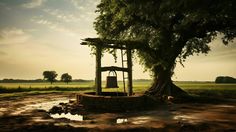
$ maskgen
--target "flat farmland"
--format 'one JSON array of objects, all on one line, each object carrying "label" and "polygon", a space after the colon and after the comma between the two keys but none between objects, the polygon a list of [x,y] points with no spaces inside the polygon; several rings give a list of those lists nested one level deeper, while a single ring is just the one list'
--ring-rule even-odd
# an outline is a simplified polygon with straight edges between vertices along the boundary
[{"label": "flat farmland", "polygon": [[[94,83],[93,81],[90,81],[86,82],[71,82],[67,84],[63,82],[56,82],[52,84],[48,83],[49,82],[31,83],[0,83],[0,87],[3,88],[14,88],[12,89],[19,88],[41,88],[42,90],[45,88],[59,87],[64,88],[86,88],[90,87],[92,88],[94,87]],[[188,90],[200,89],[211,90],[232,90],[236,89],[236,84],[217,84],[213,82],[183,82],[179,81],[181,82],[174,82],[175,84],[183,89]],[[144,91],[151,86],[152,82],[148,80],[149,81],[134,81],[133,84],[134,90],[138,92]],[[123,83],[124,82],[120,81],[118,83],[119,88],[117,89],[123,89]],[[106,83],[104,80],[102,83],[102,87],[106,89],[105,87]],[[127,81],[126,84],[127,86]]]},{"label": "flat farmland", "polygon": [[[67,84],[62,82],[56,82],[52,84],[51,84],[47,82],[35,83],[0,83],[0,93],[8,93],[19,92],[40,91],[75,91],[80,92],[91,91],[95,91],[94,86],[94,82],[92,81],[87,81],[85,82],[71,82]],[[174,82],[175,84],[184,90],[192,94],[201,94],[209,96],[210,95],[224,96],[234,97],[236,94],[236,84],[217,84],[213,82]],[[151,86],[151,80],[145,80],[143,81],[134,81],[133,84],[133,91],[136,93],[142,93],[146,90]],[[118,84],[119,88],[105,88],[106,83],[104,80],[102,83],[103,91],[114,91],[112,92],[119,91],[124,91],[123,85],[123,81],[119,81]],[[126,86],[126,90],[127,92],[127,88]]]}]

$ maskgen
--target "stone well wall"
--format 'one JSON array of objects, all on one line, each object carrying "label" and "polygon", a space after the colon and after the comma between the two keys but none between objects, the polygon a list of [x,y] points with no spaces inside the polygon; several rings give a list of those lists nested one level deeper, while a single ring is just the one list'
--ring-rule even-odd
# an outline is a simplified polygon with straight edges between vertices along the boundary
[{"label": "stone well wall", "polygon": [[[78,102],[83,105],[85,109],[100,111],[98,110],[105,111],[122,111],[133,110],[138,109],[136,110],[143,109],[148,104],[147,99],[147,97],[143,95],[139,95],[129,96],[124,95],[124,93],[118,93],[118,97],[116,92],[104,92],[103,95],[99,96],[94,94],[96,93],[92,92],[89,92],[91,93],[87,93],[79,94],[77,97]],[[111,95],[113,96],[108,96]]]}]

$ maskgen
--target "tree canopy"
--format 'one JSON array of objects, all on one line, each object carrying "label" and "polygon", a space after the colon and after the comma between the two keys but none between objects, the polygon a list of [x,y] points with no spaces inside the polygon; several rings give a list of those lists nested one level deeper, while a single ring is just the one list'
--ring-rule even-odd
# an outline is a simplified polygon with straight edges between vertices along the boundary
[{"label": "tree canopy", "polygon": [[218,76],[217,78],[216,76],[215,83],[236,83],[236,79],[232,77],[228,76]]},{"label": "tree canopy", "polygon": [[54,71],[44,71],[43,73],[44,79],[45,79],[51,83],[51,84],[56,81],[56,78],[58,74]]},{"label": "tree canopy", "polygon": [[97,7],[100,14],[96,19],[95,23],[95,28],[101,38],[113,39],[140,40],[145,48],[136,51],[137,55],[140,59],[140,63],[153,72],[154,82],[152,89],[156,89],[160,93],[161,89],[165,89],[170,86],[170,82],[176,62],[182,63],[187,57],[196,53],[208,53],[210,50],[209,43],[216,38],[217,35],[220,35],[224,44],[227,44],[235,38],[236,34],[236,16],[235,12],[236,2],[235,0],[157,0],[101,0],[101,3]]},{"label": "tree canopy", "polygon": [[68,84],[68,83],[72,81],[72,76],[67,73],[65,73],[61,75],[61,81],[62,81]]}]

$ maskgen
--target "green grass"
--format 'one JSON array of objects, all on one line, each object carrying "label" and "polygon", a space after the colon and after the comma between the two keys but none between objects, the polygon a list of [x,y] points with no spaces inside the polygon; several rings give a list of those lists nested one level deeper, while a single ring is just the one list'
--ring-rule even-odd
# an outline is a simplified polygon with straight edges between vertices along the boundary
[{"label": "green grass", "polygon": [[203,89],[214,90],[218,89],[216,90],[223,90],[228,89],[226,90],[233,89],[235,90],[236,88],[236,84],[217,84],[213,82],[175,82],[176,85],[186,90]]},{"label": "green grass", "polygon": [[[37,92],[67,92],[77,92],[94,91],[94,82],[72,82],[68,84],[66,84],[62,82],[57,82],[52,84],[48,83],[0,83],[0,93],[6,93],[27,92],[32,92],[30,93]],[[236,84],[216,84],[213,82],[175,82],[176,85],[180,87],[184,90],[191,94],[203,95],[206,96],[223,97],[236,98]],[[136,93],[141,93],[148,89],[151,85],[151,81],[134,81],[133,84],[133,91]],[[118,82],[119,87],[117,90],[116,88],[112,89],[104,88],[105,86],[105,82],[103,82],[103,91],[124,91],[123,88],[123,84],[122,82]]]},{"label": "green grass", "polygon": [[236,84],[217,84],[213,82],[176,82],[177,87],[178,86],[189,93],[190,94],[194,95],[198,95],[206,97],[217,98],[236,98]]},{"label": "green grass", "polygon": [[11,88],[20,88],[18,87],[25,88],[42,88],[57,87],[65,87],[72,88],[81,87],[79,88],[87,87],[91,87],[95,84],[92,82],[72,82],[68,84],[61,82],[57,82],[52,84],[45,82],[41,82],[43,83],[0,83],[0,87]]}]

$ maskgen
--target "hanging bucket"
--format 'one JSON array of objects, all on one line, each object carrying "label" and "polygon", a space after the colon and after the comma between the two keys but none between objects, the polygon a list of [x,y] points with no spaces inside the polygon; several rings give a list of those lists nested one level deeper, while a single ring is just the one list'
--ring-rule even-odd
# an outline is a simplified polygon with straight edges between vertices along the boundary
[{"label": "hanging bucket", "polygon": [[[114,71],[109,71],[106,82],[106,88],[118,88],[117,81],[117,73]],[[110,74],[113,73],[113,75]]]}]

